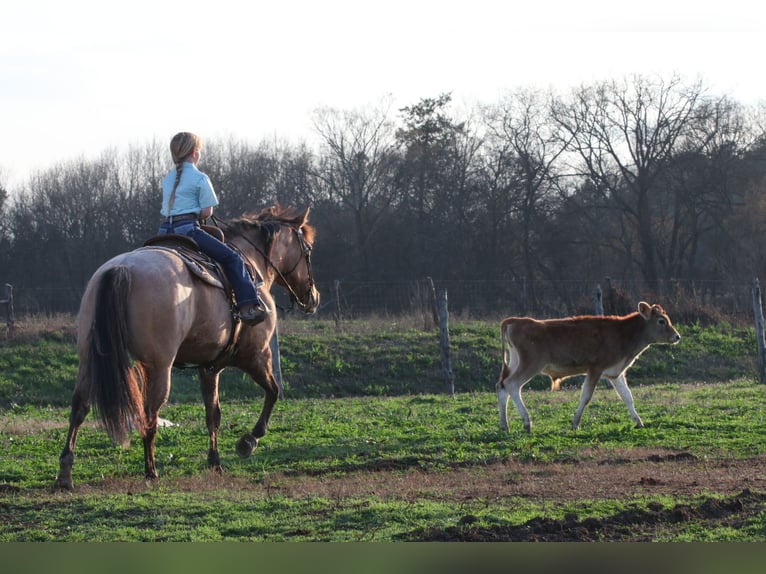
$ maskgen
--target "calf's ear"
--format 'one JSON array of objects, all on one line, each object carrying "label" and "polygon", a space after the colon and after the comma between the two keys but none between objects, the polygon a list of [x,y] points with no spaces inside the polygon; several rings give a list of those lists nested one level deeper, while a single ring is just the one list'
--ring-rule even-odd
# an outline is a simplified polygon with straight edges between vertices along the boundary
[{"label": "calf's ear", "polygon": [[638,305],[638,311],[642,317],[646,320],[650,319],[652,310],[651,305],[641,300]]}]

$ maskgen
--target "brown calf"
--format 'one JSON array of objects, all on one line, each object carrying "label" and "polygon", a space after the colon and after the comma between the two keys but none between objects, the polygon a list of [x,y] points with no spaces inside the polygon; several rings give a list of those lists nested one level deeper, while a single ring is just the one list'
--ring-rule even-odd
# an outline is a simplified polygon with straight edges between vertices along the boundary
[{"label": "brown calf", "polygon": [[586,316],[546,320],[512,317],[504,319],[501,324],[503,359],[502,371],[496,386],[497,391],[501,430],[508,430],[507,410],[508,398],[512,399],[523,421],[524,428],[528,433],[531,429],[531,420],[521,397],[521,389],[534,376],[541,373],[551,377],[552,388],[557,388],[561,380],[575,375],[586,374],[582,388],[580,401],[572,422],[573,429],[577,429],[584,409],[590,400],[600,377],[609,379],[626,406],[637,427],[642,427],[643,423],[634,408],[633,399],[624,374],[642,352],[654,343],[677,344],[681,338],[661,306],[640,302],[637,312],[624,316]]}]

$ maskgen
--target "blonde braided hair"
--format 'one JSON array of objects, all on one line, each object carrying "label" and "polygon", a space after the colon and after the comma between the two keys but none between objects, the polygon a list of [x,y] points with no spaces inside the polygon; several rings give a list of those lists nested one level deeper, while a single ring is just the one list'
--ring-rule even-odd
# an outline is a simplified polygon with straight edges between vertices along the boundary
[{"label": "blonde braided hair", "polygon": [[179,132],[171,138],[170,148],[172,159],[175,165],[176,171],[176,175],[173,187],[168,203],[166,211],[169,215],[176,189],[180,181],[184,161],[202,146],[202,141],[200,137],[190,132]]}]

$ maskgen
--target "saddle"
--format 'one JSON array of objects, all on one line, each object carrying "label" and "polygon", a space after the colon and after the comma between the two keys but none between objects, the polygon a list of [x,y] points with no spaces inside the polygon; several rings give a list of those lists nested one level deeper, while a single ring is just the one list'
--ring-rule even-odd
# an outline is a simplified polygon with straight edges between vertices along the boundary
[{"label": "saddle", "polygon": [[[220,371],[220,361],[235,354],[238,349],[238,341],[241,329],[241,322],[235,310],[236,304],[232,287],[221,265],[207,255],[199,251],[197,243],[189,236],[178,234],[160,234],[147,239],[139,250],[162,250],[171,252],[179,256],[191,273],[199,279],[212,286],[222,289],[229,302],[232,313],[233,328],[228,343],[214,360],[204,365],[173,363],[176,368],[192,368],[201,367],[213,373]],[[203,225],[203,229],[223,242],[224,238],[223,232],[216,227]]]},{"label": "saddle", "polygon": [[170,251],[178,255],[193,274],[207,284],[224,290],[230,299],[232,292],[231,287],[220,265],[208,256],[198,250],[197,243],[187,236],[175,234],[164,234],[148,239],[140,249],[150,249]]}]

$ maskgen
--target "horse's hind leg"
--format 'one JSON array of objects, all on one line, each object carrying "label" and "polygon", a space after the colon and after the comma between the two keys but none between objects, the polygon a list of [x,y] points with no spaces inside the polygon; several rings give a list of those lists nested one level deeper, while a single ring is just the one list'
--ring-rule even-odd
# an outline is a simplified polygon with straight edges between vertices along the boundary
[{"label": "horse's hind leg", "polygon": [[[266,434],[270,417],[274,406],[279,396],[279,386],[270,369],[267,373],[257,378],[253,377],[265,390],[264,402],[260,416],[255,426],[250,434],[244,434],[237,443],[236,448],[238,454],[244,458],[250,456],[258,444],[258,440]],[[267,381],[264,383],[260,382],[263,380]]]},{"label": "horse's hind leg", "polygon": [[70,417],[70,423],[65,445],[59,458],[60,467],[54,486],[54,490],[61,491],[66,490],[73,491],[72,471],[74,456],[75,445],[78,431],[90,410],[90,405],[87,398],[87,394],[82,391],[79,385],[74,392],[72,399]]},{"label": "horse's hind leg", "polygon": [[146,426],[142,433],[145,464],[145,477],[150,480],[158,478],[155,463],[155,449],[154,445],[158,424],[158,414],[160,409],[167,401],[170,391],[170,383],[171,371],[169,367],[164,369],[145,369],[143,374],[144,394],[144,405]]},{"label": "horse's hind leg", "polygon": [[209,435],[208,465],[211,470],[221,473],[222,469],[218,449],[217,436],[221,418],[221,412],[218,393],[219,373],[211,373],[203,368],[198,370],[200,378],[200,386],[205,406],[206,414],[206,423]]}]

